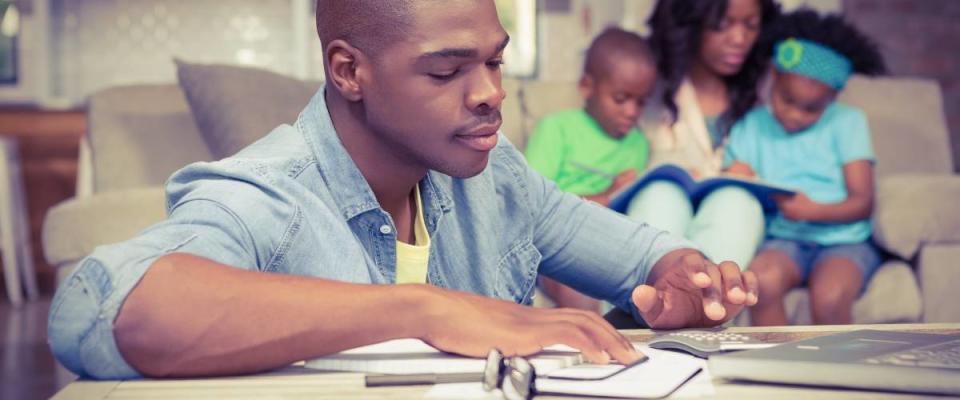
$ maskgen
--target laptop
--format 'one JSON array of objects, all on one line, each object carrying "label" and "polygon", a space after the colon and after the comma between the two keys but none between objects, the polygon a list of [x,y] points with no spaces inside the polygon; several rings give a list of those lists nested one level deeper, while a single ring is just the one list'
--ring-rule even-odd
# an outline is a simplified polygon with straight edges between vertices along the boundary
[{"label": "laptop", "polygon": [[916,393],[960,395],[960,335],[955,335],[867,330],[858,330],[787,343],[767,348],[715,355],[708,359],[709,371],[713,376],[733,380],[820,386]]}]

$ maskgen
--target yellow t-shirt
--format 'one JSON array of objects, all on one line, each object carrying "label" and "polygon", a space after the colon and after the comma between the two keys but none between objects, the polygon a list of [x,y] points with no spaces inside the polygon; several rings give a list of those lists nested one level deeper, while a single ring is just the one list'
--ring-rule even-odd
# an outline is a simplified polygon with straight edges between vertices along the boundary
[{"label": "yellow t-shirt", "polygon": [[431,241],[424,220],[422,203],[418,184],[415,189],[416,215],[414,223],[414,245],[408,244],[400,241],[396,241],[396,284],[413,283],[426,283]]}]

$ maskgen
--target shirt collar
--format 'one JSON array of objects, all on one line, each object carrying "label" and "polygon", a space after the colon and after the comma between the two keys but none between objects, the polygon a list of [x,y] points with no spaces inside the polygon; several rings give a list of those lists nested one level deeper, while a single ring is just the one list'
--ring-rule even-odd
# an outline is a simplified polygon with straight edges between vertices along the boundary
[{"label": "shirt collar", "polygon": [[[319,89],[299,116],[296,123],[298,128],[303,134],[317,161],[317,167],[343,217],[348,220],[363,213],[380,208],[379,204],[368,183],[343,145],[333,125],[326,103],[324,85]],[[431,170],[421,182],[421,188],[429,231],[435,230],[436,217],[430,218],[431,214],[438,215],[437,210],[445,212],[450,210],[452,206],[450,177]]]}]

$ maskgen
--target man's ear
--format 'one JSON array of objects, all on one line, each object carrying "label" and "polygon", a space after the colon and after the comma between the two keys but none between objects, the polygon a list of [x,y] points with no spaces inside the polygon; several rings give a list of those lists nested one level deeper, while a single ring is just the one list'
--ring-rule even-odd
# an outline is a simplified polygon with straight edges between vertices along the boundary
[{"label": "man's ear", "polygon": [[339,39],[331,42],[327,47],[325,53],[328,61],[327,65],[329,81],[328,84],[336,88],[343,98],[349,101],[360,101],[363,96],[358,69],[359,65],[365,60],[365,56],[361,51],[344,40]]},{"label": "man's ear", "polygon": [[578,85],[578,89],[582,98],[586,99],[592,96],[595,89],[596,82],[591,75],[584,73],[579,81]]}]

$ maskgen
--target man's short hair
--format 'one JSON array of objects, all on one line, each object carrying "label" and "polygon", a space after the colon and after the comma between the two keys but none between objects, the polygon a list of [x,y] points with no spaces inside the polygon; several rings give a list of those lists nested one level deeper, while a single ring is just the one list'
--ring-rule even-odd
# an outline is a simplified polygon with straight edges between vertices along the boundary
[{"label": "man's short hair", "polygon": [[369,55],[373,56],[406,34],[412,24],[412,0],[316,0],[316,24],[318,34],[324,49],[334,40],[344,40]]},{"label": "man's short hair", "polygon": [[609,27],[594,39],[587,51],[584,68],[584,73],[595,77],[605,76],[609,71],[610,64],[617,58],[625,56],[634,58],[655,67],[654,56],[646,40],[637,34],[617,27]]}]

